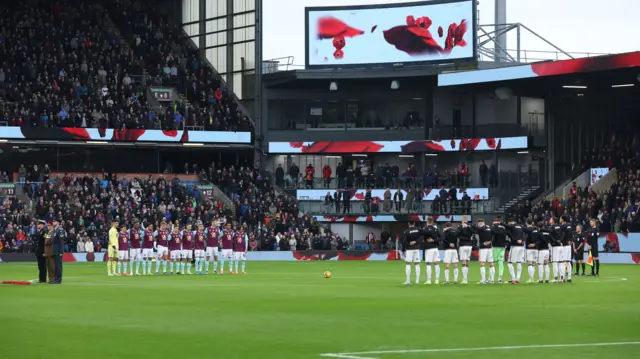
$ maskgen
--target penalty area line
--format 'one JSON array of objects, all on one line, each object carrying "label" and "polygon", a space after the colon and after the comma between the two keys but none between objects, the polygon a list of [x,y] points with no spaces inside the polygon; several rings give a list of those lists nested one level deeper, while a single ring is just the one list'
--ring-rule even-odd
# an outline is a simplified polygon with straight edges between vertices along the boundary
[{"label": "penalty area line", "polygon": [[428,349],[389,350],[358,352],[334,353],[330,353],[320,354],[320,356],[347,359],[379,359],[369,355],[400,354],[431,353],[478,351],[489,351],[508,350],[531,349],[561,348],[582,347],[596,347],[617,346],[640,345],[640,341],[634,341],[632,342],[620,342],[598,343],[564,344],[534,345],[512,346],[481,347],[471,348],[450,348]]}]

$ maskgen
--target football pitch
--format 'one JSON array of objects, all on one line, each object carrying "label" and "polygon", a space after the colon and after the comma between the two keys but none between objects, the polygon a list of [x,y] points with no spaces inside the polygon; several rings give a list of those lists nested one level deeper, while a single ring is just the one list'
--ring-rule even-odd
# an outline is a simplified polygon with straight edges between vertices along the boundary
[{"label": "football pitch", "polygon": [[[600,278],[578,277],[570,284],[475,285],[479,278],[477,263],[470,267],[470,285],[400,285],[404,280],[404,262],[316,261],[312,262],[248,262],[246,275],[107,277],[106,263],[66,263],[63,285],[0,286],[0,322],[3,334],[0,344],[0,358],[54,358],[129,359],[163,358],[176,359],[246,358],[303,359],[342,358],[346,359],[499,358],[539,359],[566,358],[638,358],[640,351],[640,266],[622,265],[602,265]],[[32,280],[38,275],[34,263],[0,263],[0,280]],[[332,271],[332,279],[323,279],[323,271]],[[525,266],[523,278],[528,278]]]}]

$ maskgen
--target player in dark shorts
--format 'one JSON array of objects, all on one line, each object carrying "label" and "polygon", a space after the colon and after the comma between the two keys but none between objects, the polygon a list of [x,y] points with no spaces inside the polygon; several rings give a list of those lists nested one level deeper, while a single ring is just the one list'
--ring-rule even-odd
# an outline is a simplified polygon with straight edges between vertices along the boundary
[{"label": "player in dark shorts", "polygon": [[577,224],[576,229],[574,234],[573,245],[573,253],[576,264],[576,271],[573,276],[579,276],[580,268],[582,268],[582,276],[585,276],[584,250],[585,244],[584,245],[585,240],[585,233],[582,232],[582,226]]}]

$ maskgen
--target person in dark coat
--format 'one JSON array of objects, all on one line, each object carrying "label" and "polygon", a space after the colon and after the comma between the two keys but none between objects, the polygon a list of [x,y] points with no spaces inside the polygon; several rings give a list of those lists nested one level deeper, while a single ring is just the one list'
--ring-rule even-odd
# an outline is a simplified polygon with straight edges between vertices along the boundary
[{"label": "person in dark coat", "polygon": [[53,230],[53,223],[49,222],[45,231],[44,236],[45,241],[44,242],[44,255],[46,262],[48,278],[50,283],[54,282],[56,277],[55,274],[55,264],[54,260],[52,244]]},{"label": "person in dark coat", "polygon": [[40,220],[37,223],[37,231],[33,235],[33,240],[36,246],[35,249],[35,254],[37,259],[37,263],[39,275],[39,283],[47,283],[47,270],[46,259],[44,255],[45,247],[45,236],[46,232],[44,227],[47,222]]},{"label": "person in dark coat", "polygon": [[53,284],[61,284],[62,280],[62,256],[64,252],[64,245],[65,233],[64,229],[60,225],[60,219],[56,218],[53,220],[54,228],[52,238],[52,242],[53,256],[55,267],[55,279]]}]

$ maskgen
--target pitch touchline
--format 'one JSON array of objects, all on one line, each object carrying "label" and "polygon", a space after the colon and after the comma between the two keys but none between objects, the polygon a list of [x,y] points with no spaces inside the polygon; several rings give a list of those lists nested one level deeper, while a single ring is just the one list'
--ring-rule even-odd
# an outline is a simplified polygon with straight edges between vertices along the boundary
[{"label": "pitch touchline", "polygon": [[[588,347],[611,346],[640,345],[640,341],[635,341],[633,342],[592,343],[574,344],[561,344],[539,345],[511,346],[486,347],[468,348],[451,348],[429,349],[395,350],[358,352],[338,353],[329,353],[321,354],[319,356],[348,359],[376,359],[367,355],[397,354],[426,353],[451,352],[476,351],[509,350],[528,349],[562,348],[577,347]],[[365,357],[361,355],[366,355]]]}]

